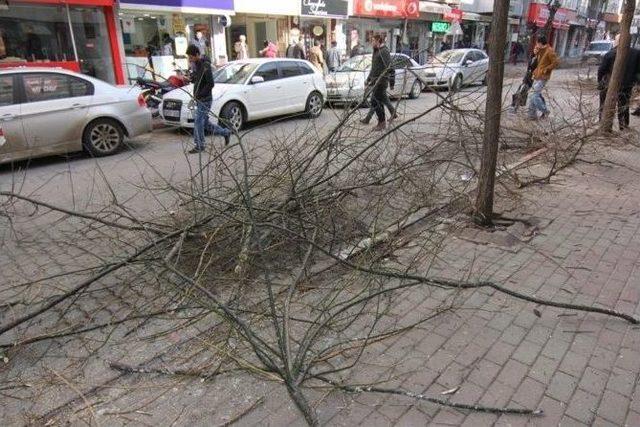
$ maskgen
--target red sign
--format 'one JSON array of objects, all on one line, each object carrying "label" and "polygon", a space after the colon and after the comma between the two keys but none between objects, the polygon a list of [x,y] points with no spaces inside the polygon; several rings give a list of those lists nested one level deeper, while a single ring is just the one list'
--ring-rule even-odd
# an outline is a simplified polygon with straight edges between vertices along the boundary
[{"label": "red sign", "polygon": [[462,10],[458,9],[453,9],[449,12],[445,12],[442,17],[447,21],[448,21],[452,23],[461,23],[463,14]]},{"label": "red sign", "polygon": [[419,0],[354,0],[354,14],[360,16],[365,16],[383,18],[398,18],[402,19],[407,18],[419,18]]},{"label": "red sign", "polygon": [[[529,7],[529,12],[528,21],[535,24],[539,27],[544,27],[550,14],[550,12],[546,4],[536,3],[531,3]],[[556,29],[568,30],[570,26],[570,21],[575,20],[577,16],[576,12],[565,8],[559,8],[555,14],[552,26]]]}]

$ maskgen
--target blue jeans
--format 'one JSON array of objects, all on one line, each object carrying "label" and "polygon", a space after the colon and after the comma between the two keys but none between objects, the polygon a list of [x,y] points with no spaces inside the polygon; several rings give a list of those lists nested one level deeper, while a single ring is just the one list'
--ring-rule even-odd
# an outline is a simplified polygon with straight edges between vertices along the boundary
[{"label": "blue jeans", "polygon": [[209,117],[212,101],[197,101],[197,106],[194,121],[194,142],[197,149],[204,149],[205,143],[205,133],[210,132],[216,135],[226,136],[231,134],[231,131],[216,124],[210,122]]},{"label": "blue jeans", "polygon": [[532,87],[532,93],[529,99],[528,112],[529,118],[533,119],[539,117],[537,116],[538,110],[544,114],[548,113],[548,109],[545,101],[542,95],[542,92],[547,82],[546,80],[534,80]]}]

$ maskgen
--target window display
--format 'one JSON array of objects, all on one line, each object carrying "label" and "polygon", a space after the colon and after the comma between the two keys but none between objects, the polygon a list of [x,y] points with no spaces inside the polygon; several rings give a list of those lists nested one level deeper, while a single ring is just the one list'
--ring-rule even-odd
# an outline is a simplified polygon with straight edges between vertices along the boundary
[{"label": "window display", "polygon": [[207,15],[190,15],[179,13],[162,13],[131,11],[127,10],[120,13],[120,20],[122,29],[127,68],[130,81],[140,77],[145,77],[163,80],[174,74],[176,69],[188,69],[188,61],[185,54],[188,44],[194,44],[199,47],[200,53],[211,58],[211,36],[210,23],[211,17]]},{"label": "window display", "polygon": [[75,56],[66,11],[66,6],[51,6],[12,4],[8,10],[4,10],[0,16],[0,25],[5,54],[0,57],[0,61],[15,62],[23,61],[30,62],[75,61]]}]

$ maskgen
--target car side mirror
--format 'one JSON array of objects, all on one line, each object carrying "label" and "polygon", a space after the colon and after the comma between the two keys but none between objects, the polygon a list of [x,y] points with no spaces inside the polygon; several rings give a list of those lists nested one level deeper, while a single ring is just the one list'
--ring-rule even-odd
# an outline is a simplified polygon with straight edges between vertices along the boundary
[{"label": "car side mirror", "polygon": [[469,59],[470,60],[466,60],[464,64],[465,66],[469,66],[469,65],[473,64],[474,61],[473,61]]},{"label": "car side mirror", "polygon": [[257,84],[262,83],[265,81],[263,77],[261,76],[253,76],[251,79],[251,84]]}]

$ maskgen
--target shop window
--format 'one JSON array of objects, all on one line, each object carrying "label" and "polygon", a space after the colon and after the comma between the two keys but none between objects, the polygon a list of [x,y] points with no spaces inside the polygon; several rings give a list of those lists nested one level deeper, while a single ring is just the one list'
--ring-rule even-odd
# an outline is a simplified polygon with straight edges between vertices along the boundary
[{"label": "shop window", "polygon": [[114,68],[109,41],[109,35],[104,12],[98,8],[86,7],[70,7],[69,9],[77,50],[82,72],[86,74],[108,82],[115,82]]},{"label": "shop window", "polygon": [[283,78],[295,77],[299,76],[303,74],[301,68],[299,67],[297,62],[293,61],[283,61],[279,63],[280,69]]},{"label": "shop window", "polygon": [[4,75],[0,77],[0,107],[5,106],[12,105],[15,103],[14,92],[14,79],[12,75]]},{"label": "shop window", "polygon": [[30,73],[22,75],[23,84],[27,102],[36,102],[53,100],[74,97],[90,95],[93,93],[93,86],[88,82],[73,77],[60,74],[44,73]]},{"label": "shop window", "polygon": [[270,81],[279,79],[278,67],[276,62],[270,62],[262,65],[257,71],[255,75],[260,76],[266,81]]},{"label": "shop window", "polygon": [[75,61],[72,40],[66,14],[65,6],[43,6],[31,4],[27,5],[12,3],[0,15],[0,35],[4,49],[4,53],[0,58],[0,62],[20,62]]}]

